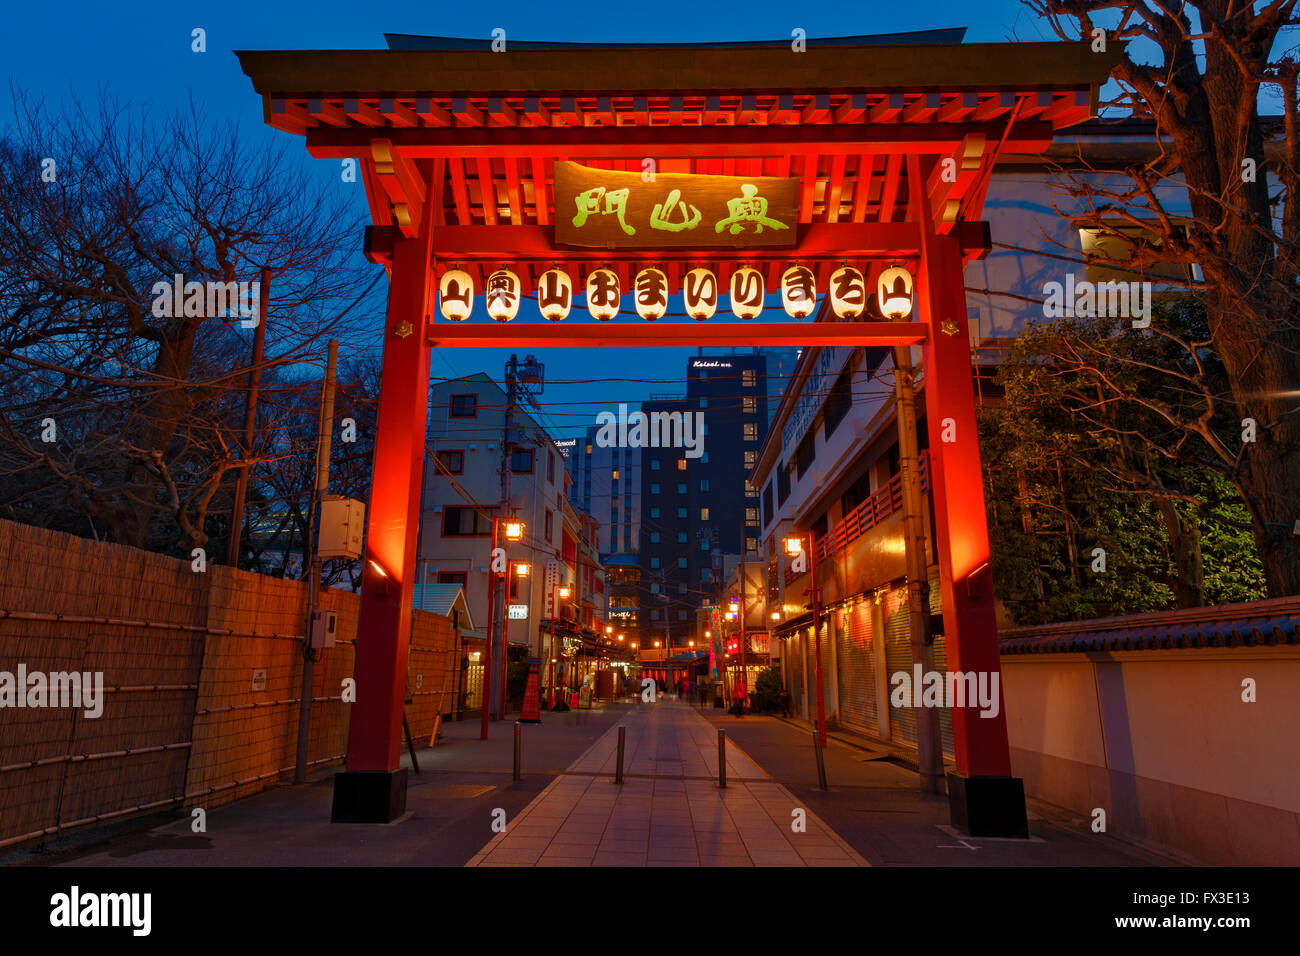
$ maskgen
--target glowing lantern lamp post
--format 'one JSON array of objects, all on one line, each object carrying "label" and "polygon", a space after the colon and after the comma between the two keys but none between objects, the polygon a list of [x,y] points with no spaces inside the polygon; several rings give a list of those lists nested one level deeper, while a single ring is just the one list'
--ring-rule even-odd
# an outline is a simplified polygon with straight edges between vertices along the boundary
[{"label": "glowing lantern lamp post", "polygon": [[718,286],[717,277],[707,268],[700,267],[689,270],[683,280],[682,293],[685,310],[690,317],[698,321],[704,321],[715,315],[718,299]]},{"label": "glowing lantern lamp post", "polygon": [[599,321],[609,321],[618,314],[620,293],[618,275],[610,269],[600,268],[591,272],[586,282],[586,292],[588,312]]},{"label": "glowing lantern lamp post", "polygon": [[539,310],[544,318],[552,322],[558,322],[567,318],[571,311],[573,292],[572,280],[566,271],[558,268],[552,268],[540,276],[537,293]]},{"label": "glowing lantern lamp post", "polygon": [[485,293],[488,314],[497,322],[510,322],[518,313],[522,286],[519,277],[508,269],[501,269],[494,272],[488,277]]},{"label": "glowing lantern lamp post", "polygon": [[894,321],[904,321],[911,315],[913,304],[913,277],[906,269],[897,266],[886,269],[882,272],[877,285],[878,300],[882,314],[887,318]]},{"label": "glowing lantern lamp post", "polygon": [[474,288],[472,276],[462,270],[452,269],[444,273],[439,283],[439,310],[444,319],[457,322],[464,321],[471,314],[473,306]]},{"label": "glowing lantern lamp post", "polygon": [[783,273],[781,283],[783,306],[787,314],[794,318],[802,318],[811,314],[816,305],[816,282],[814,273],[804,265],[793,265]]},{"label": "glowing lantern lamp post", "polygon": [[866,283],[862,273],[851,266],[843,265],[834,271],[830,278],[828,293],[834,315],[839,319],[852,319],[860,317],[866,309]]},{"label": "glowing lantern lamp post", "polygon": [[[812,609],[815,652],[815,666],[817,697],[817,723],[818,745],[823,748],[827,747],[825,720],[824,687],[822,664],[820,634],[820,614],[819,597],[816,580],[815,533],[810,529],[806,535],[806,553],[810,576],[810,591],[812,599]],[[787,555],[793,558],[805,552],[805,535],[794,535],[785,537],[783,543]]]},{"label": "glowing lantern lamp post", "polygon": [[748,320],[758,317],[763,309],[765,288],[762,274],[756,269],[749,267],[743,267],[733,272],[730,283],[731,310],[739,319]]},{"label": "glowing lantern lamp post", "polygon": [[668,307],[668,284],[666,275],[657,268],[649,267],[637,272],[634,283],[634,303],[639,316],[648,321],[654,321],[663,316]]}]

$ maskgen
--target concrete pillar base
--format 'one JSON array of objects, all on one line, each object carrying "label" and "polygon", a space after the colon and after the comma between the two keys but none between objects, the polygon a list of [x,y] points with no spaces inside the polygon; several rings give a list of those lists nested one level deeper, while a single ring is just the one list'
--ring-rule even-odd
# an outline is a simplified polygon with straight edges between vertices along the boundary
[{"label": "concrete pillar base", "polygon": [[973,777],[950,772],[947,777],[951,825],[971,837],[1028,838],[1026,805],[1022,778],[1009,777]]},{"label": "concrete pillar base", "polygon": [[335,774],[331,818],[331,823],[389,823],[403,815],[406,807],[407,768],[400,768],[394,771],[346,771]]}]

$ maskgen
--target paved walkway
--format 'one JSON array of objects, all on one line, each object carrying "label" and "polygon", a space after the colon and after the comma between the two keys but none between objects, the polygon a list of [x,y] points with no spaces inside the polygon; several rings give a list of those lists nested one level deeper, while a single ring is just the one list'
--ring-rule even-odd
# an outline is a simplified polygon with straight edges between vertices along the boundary
[{"label": "paved walkway", "polygon": [[727,749],[727,789],[717,786],[717,730],[690,706],[666,698],[629,712],[626,722],[625,783],[614,785],[618,727],[612,727],[505,826],[467,865],[488,866],[863,866],[871,865],[783,786],[775,782],[730,740]]}]

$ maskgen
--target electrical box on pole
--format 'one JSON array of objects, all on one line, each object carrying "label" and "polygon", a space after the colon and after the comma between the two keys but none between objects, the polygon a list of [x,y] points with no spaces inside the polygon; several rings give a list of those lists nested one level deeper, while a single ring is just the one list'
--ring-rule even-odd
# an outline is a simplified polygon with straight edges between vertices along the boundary
[{"label": "electrical box on pole", "polygon": [[309,639],[309,646],[314,649],[326,649],[335,647],[337,628],[337,612],[333,610],[323,609],[312,610]]},{"label": "electrical box on pole", "polygon": [[332,558],[336,557],[357,558],[361,556],[365,514],[365,504],[358,500],[328,495],[323,498],[321,508],[318,553],[321,558]]}]

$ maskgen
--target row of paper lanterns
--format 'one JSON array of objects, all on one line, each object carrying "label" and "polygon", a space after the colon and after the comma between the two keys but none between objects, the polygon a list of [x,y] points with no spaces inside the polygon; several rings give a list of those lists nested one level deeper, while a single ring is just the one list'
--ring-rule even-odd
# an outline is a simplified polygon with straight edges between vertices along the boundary
[{"label": "row of paper lanterns", "polygon": [[[866,281],[860,270],[843,264],[831,274],[828,295],[837,319],[861,318],[867,307]],[[507,267],[489,274],[484,292],[488,314],[497,322],[509,322],[516,316],[523,296],[521,279]],[[877,301],[885,318],[904,320],[912,313],[913,278],[906,269],[896,266],[883,270],[877,285]],[[685,273],[681,289],[686,314],[699,321],[710,319],[717,311],[719,292],[717,278],[711,270],[700,267]],[[804,318],[815,310],[817,293],[815,273],[804,265],[793,265],[783,272],[780,286],[784,311],[793,318]],[[545,319],[556,322],[567,318],[573,306],[573,281],[565,269],[553,268],[540,275],[537,291],[538,308]],[[458,268],[446,271],[439,282],[439,308],[443,319],[463,322],[472,313],[475,290],[472,275]],[[665,315],[669,298],[667,276],[658,268],[646,267],[636,274],[631,291],[638,316],[650,322]],[[758,317],[763,310],[765,285],[761,272],[744,266],[733,273],[730,284],[731,313],[746,321]],[[621,292],[618,275],[608,268],[593,269],[586,281],[587,309],[596,320],[609,321],[619,313]]]}]

